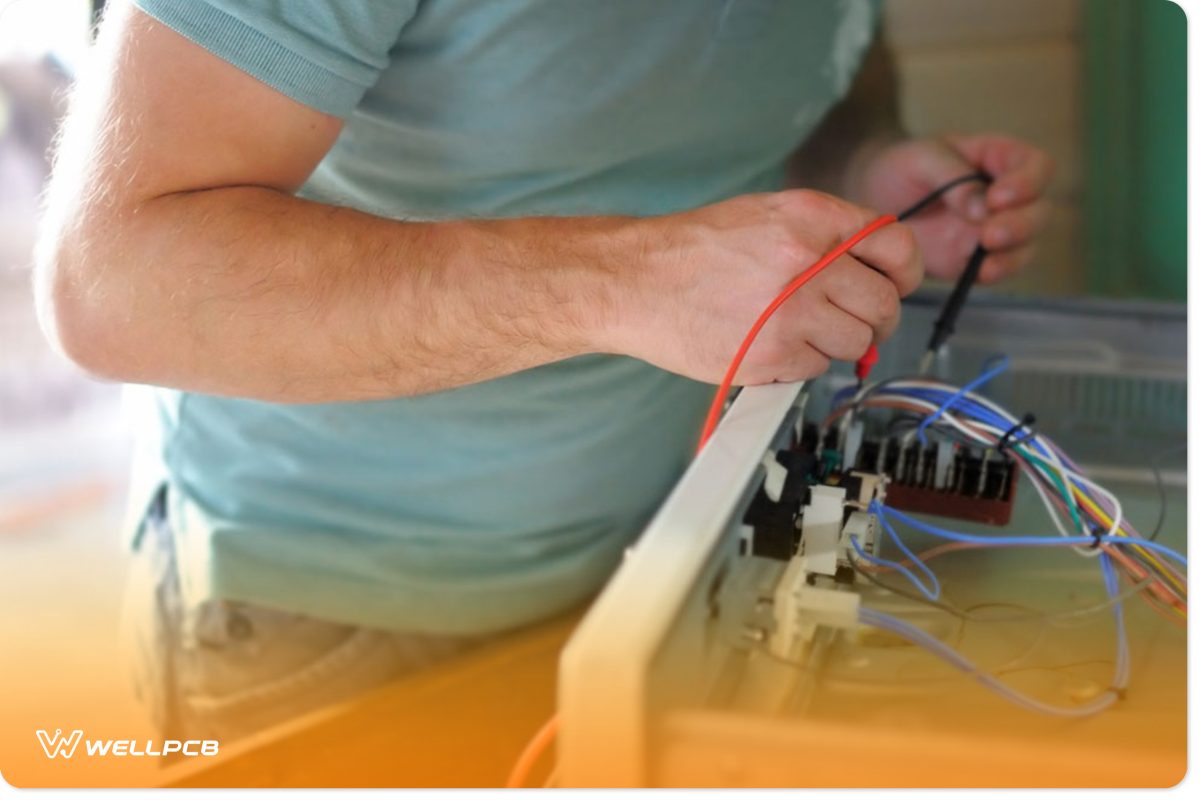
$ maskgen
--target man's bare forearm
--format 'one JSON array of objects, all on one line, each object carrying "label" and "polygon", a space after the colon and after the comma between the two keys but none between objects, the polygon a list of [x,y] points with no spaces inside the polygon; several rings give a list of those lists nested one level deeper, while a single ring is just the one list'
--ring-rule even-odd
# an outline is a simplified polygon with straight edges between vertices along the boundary
[{"label": "man's bare forearm", "polygon": [[[113,3],[75,93],[56,161],[39,248],[37,286],[42,325],[68,356],[94,374],[120,380],[280,402],[332,402],[394,397],[452,388],[585,353],[610,353],[633,357],[699,381],[718,381],[754,319],[800,269],[871,220],[874,212],[814,191],[749,195],[656,218],[591,217],[403,222],[300,199],[294,195],[335,145],[344,123],[260,82],[126,3]],[[847,262],[810,283],[765,328],[737,377],[748,384],[801,379],[821,373],[832,358],[854,359],[894,327],[900,297],[915,288],[923,269],[910,232],[897,226],[860,243]]]},{"label": "man's bare forearm", "polygon": [[237,187],[165,195],[84,225],[61,245],[47,292],[54,292],[59,337],[65,348],[94,372],[121,380],[284,402],[349,401],[421,393],[463,385],[595,350],[613,300],[611,270],[620,249],[632,240],[632,221],[617,218],[551,219],[430,223],[397,222],[345,208],[322,205],[267,188]]},{"label": "man's bare forearm", "polygon": [[56,161],[39,248],[38,299],[44,326],[69,357],[94,374],[125,381],[278,401],[347,401],[405,395],[454,387],[605,347],[597,334],[610,328],[609,266],[629,244],[632,221],[608,218],[434,223],[402,222],[301,199],[294,194],[333,147],[343,121],[294,101],[209,53],[127,3],[112,3],[73,97]]}]

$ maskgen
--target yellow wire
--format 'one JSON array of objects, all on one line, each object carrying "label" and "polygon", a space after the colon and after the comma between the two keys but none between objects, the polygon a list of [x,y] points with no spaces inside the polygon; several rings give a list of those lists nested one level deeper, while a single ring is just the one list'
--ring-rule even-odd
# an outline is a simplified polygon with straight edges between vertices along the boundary
[{"label": "yellow wire", "polygon": [[[1175,571],[1168,567],[1146,548],[1135,545],[1132,547],[1151,564],[1182,594],[1186,594],[1186,588]],[[1106,513],[1086,494],[1072,481],[1066,479],[1065,484],[1070,487],[1072,497],[1083,503],[1086,508],[1109,528],[1114,528],[1112,518]],[[1043,464],[1049,469],[1054,470],[1056,466],[1037,454],[1030,451],[1026,448],[1021,448],[1025,453]],[[1127,533],[1117,527],[1112,534],[1129,538]],[[1074,504],[1078,507],[1078,502]]]},{"label": "yellow wire", "polygon": [[[1134,549],[1153,565],[1166,577],[1177,590],[1186,593],[1186,586],[1179,581],[1174,572],[1165,566],[1153,553],[1142,547],[1133,544],[1131,549]],[[1080,491],[1078,487],[1072,485],[1073,493],[1082,504],[1096,517],[1111,529],[1113,525],[1112,518],[1100,508],[1086,495]],[[1129,537],[1126,532],[1119,528],[1114,531],[1114,535]]]}]

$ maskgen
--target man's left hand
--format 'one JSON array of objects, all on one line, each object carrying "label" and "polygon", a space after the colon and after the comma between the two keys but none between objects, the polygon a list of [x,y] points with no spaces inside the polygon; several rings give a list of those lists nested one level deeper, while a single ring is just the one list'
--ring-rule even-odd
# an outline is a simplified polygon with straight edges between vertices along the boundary
[{"label": "man's left hand", "polygon": [[908,222],[914,232],[930,275],[951,281],[961,273],[975,245],[981,242],[990,254],[981,268],[980,282],[997,282],[1021,270],[1032,258],[1037,237],[1047,222],[1051,205],[1044,195],[1053,172],[1053,162],[1045,152],[1026,142],[1000,135],[984,134],[908,140],[885,146],[870,156],[859,174],[859,193],[865,205],[895,214],[939,186],[965,174],[982,170],[994,178],[989,187],[979,183],[965,184],[945,194],[944,202],[929,208]]}]

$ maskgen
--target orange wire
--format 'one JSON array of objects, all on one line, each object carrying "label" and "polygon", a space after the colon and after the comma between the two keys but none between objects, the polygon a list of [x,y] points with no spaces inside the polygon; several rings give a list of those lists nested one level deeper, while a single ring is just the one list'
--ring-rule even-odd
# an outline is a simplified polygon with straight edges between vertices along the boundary
[{"label": "orange wire", "polygon": [[[947,542],[935,546],[916,554],[916,560],[925,563],[944,554],[961,550],[985,548],[986,545],[969,542]],[[897,567],[889,565],[877,565],[862,563],[859,568],[867,572],[887,572],[894,571]],[[895,562],[896,565],[907,567],[915,565],[914,559],[906,558],[900,561]]]},{"label": "orange wire", "polygon": [[[697,452],[701,451],[711,437],[717,426],[737,372],[754,341],[766,323],[791,296],[814,277],[872,233],[897,221],[896,215],[883,215],[864,227],[830,251],[791,281],[758,317],[737,350],[712,400],[701,434]],[[559,725],[559,715],[553,715],[539,730],[524,748],[508,777],[506,788],[518,788],[522,786],[537,763],[556,738]],[[923,561],[952,550],[967,549],[950,544],[935,547],[917,556]],[[1122,563],[1136,576],[1139,571],[1117,548],[1104,547],[1105,551]],[[860,360],[858,371],[868,371],[878,356],[873,349]],[[1150,604],[1157,612],[1164,613],[1156,605]],[[859,374],[860,381],[866,376]]]},{"label": "orange wire", "polygon": [[[704,447],[719,422],[725,401],[732,388],[734,378],[750,347],[768,320],[798,289],[872,233],[897,221],[896,215],[883,215],[865,226],[826,254],[790,282],[759,316],[745,337],[729,366],[711,404],[701,435],[697,452]],[[548,720],[527,744],[511,771],[506,784],[507,788],[518,788],[524,784],[533,768],[553,742],[557,733],[559,720],[556,714]]]},{"label": "orange wire", "polygon": [[544,752],[550,747],[557,735],[559,724],[559,718],[557,714],[549,719],[538,731],[525,747],[512,768],[506,783],[506,788],[521,788],[524,784]]},{"label": "orange wire", "polygon": [[791,281],[775,299],[765,308],[747,334],[729,365],[710,406],[697,450],[702,450],[719,423],[725,402],[731,390],[736,373],[754,341],[771,316],[802,286],[872,233],[897,221],[896,215],[885,215],[876,219],[837,246]]}]

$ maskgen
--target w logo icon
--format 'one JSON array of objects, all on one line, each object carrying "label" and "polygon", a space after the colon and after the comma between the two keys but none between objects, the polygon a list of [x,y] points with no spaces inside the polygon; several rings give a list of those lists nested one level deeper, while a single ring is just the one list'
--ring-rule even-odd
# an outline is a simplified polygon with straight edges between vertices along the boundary
[{"label": "w logo icon", "polygon": [[44,730],[37,730],[36,734],[48,758],[55,758],[60,755],[64,758],[71,758],[77,747],[83,735],[83,731],[79,729],[74,730],[69,736],[64,736],[61,729],[56,729],[53,735]]}]

